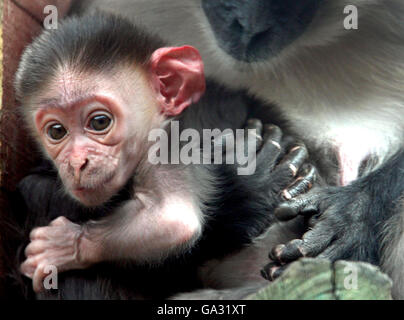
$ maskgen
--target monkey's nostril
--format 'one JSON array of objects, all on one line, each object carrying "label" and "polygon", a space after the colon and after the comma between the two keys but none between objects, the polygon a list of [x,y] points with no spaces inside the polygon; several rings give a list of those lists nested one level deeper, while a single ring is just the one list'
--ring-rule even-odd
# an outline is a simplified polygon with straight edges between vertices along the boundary
[{"label": "monkey's nostril", "polygon": [[242,34],[243,30],[244,29],[242,25],[238,19],[234,19],[231,25],[231,28],[232,32],[238,35]]},{"label": "monkey's nostril", "polygon": [[84,169],[88,166],[89,160],[87,159],[85,159],[84,163],[81,165],[80,170],[81,171],[86,170]]}]

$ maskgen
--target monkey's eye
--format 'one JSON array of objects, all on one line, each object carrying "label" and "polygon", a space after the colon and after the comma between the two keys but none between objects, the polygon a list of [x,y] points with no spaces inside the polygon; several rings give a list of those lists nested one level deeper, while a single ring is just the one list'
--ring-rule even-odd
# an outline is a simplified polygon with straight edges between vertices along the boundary
[{"label": "monkey's eye", "polygon": [[53,140],[57,141],[62,139],[67,133],[67,131],[61,124],[57,123],[55,123],[48,128],[47,133],[49,137]]},{"label": "monkey's eye", "polygon": [[97,115],[91,118],[89,124],[90,129],[94,130],[95,131],[103,131],[109,127],[112,121],[112,119],[108,116],[103,114],[101,115]]}]

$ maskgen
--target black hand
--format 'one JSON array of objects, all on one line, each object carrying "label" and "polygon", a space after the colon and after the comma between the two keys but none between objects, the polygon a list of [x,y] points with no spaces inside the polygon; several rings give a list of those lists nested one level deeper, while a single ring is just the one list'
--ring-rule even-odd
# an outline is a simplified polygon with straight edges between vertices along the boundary
[{"label": "black hand", "polygon": [[308,152],[304,144],[300,142],[296,142],[292,137],[283,137],[279,127],[272,125],[265,125],[263,128],[263,139],[262,146],[257,156],[257,166],[261,166],[262,163],[266,163],[267,176],[269,177],[268,188],[271,196],[280,195],[282,196],[281,200],[289,200],[310,190],[317,179],[317,170],[310,164],[306,163],[308,156]]},{"label": "black hand", "polygon": [[317,188],[305,195],[300,196],[286,203],[281,204],[275,213],[279,220],[288,220],[300,215],[306,216],[309,228],[302,239],[296,239],[284,244],[280,244],[271,250],[269,258],[273,261],[263,268],[263,273],[267,278],[272,280],[281,274],[286,268],[288,263],[292,262],[302,257],[316,257],[329,259],[333,261],[341,259],[357,260],[377,263],[378,259],[376,223],[370,219],[369,211],[372,210],[372,201],[366,192],[355,185],[352,186],[340,187]]}]

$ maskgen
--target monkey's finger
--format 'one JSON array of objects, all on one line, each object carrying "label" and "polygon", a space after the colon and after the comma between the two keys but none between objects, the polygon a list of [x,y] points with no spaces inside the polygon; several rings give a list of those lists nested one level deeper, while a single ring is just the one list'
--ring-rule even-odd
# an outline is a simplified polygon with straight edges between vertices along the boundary
[{"label": "monkey's finger", "polygon": [[278,161],[281,151],[281,147],[280,142],[282,138],[282,132],[280,128],[276,126],[272,125],[265,125],[264,127],[263,140],[263,144],[261,149],[257,156],[257,161],[260,162],[267,163],[267,171],[270,173],[273,169]]},{"label": "monkey's finger", "polygon": [[298,195],[303,194],[310,190],[316,180],[317,176],[317,172],[315,167],[307,163],[302,169],[303,176],[299,176],[292,185],[287,188],[283,190],[282,195],[286,200],[290,200]]},{"label": "monkey's finger", "polygon": [[279,151],[281,148],[281,143],[282,137],[283,135],[281,130],[278,126],[271,124],[266,124],[263,130],[264,130],[263,134],[264,142],[268,142],[275,146]]},{"label": "monkey's finger", "polygon": [[47,274],[45,272],[45,265],[40,264],[36,269],[32,279],[33,283],[33,290],[38,293],[44,290],[43,281],[43,280]]},{"label": "monkey's finger", "polygon": [[36,261],[34,258],[29,258],[22,263],[20,267],[20,272],[26,276],[32,279],[37,266]]},{"label": "monkey's finger", "polygon": [[255,139],[256,151],[260,150],[263,144],[263,139],[262,134],[263,126],[261,121],[257,119],[249,119],[245,128],[245,133],[244,137],[247,141],[248,142],[244,144],[246,154],[248,154],[248,145],[252,142],[251,139]]},{"label": "monkey's finger", "polygon": [[32,242],[25,248],[24,253],[26,257],[27,257],[43,252],[46,248],[46,243],[48,242],[41,240],[36,240]]},{"label": "monkey's finger", "polygon": [[30,240],[41,239],[48,239],[50,227],[40,227],[33,229],[30,233],[29,238],[30,236]]},{"label": "monkey's finger", "polygon": [[261,120],[254,118],[252,118],[247,120],[247,125],[246,123],[245,129],[256,129],[261,136],[263,128],[263,124],[262,124]]},{"label": "monkey's finger", "polygon": [[316,257],[326,249],[330,244],[333,240],[333,232],[328,228],[326,223],[319,222],[316,227],[312,230],[308,231],[303,237],[303,239],[295,239],[284,245],[280,245],[275,247],[270,253],[270,257],[276,261],[282,264],[291,262],[296,260],[302,257]]},{"label": "monkey's finger", "polygon": [[262,122],[258,119],[249,119],[245,127],[245,131],[248,135],[248,130],[254,130],[259,137],[260,140],[262,140],[262,136],[263,126]]},{"label": "monkey's finger", "polygon": [[287,156],[285,157],[280,165],[287,165],[289,168],[291,172],[292,176],[296,176],[300,169],[300,168],[307,159],[308,157],[308,153],[307,148],[303,145],[296,145],[296,146],[292,148]]},{"label": "monkey's finger", "polygon": [[289,186],[295,181],[295,177],[300,169],[300,167],[306,159],[307,155],[307,151],[304,146],[298,145],[300,146],[295,146],[292,150],[282,161],[282,162],[275,167],[270,174],[271,176],[272,185],[277,187],[272,189],[276,194],[280,194],[282,190],[283,190]]},{"label": "monkey's finger", "polygon": [[302,252],[298,249],[299,245],[301,245],[302,241],[301,239],[295,239],[286,244],[281,244],[276,246],[270,251],[268,256],[272,260],[277,262],[278,264],[282,264],[290,262],[304,256]]},{"label": "monkey's finger", "polygon": [[281,152],[279,156],[279,163],[287,153],[289,153],[291,149],[297,145],[296,140],[296,139],[291,136],[283,136],[280,143],[281,147]]},{"label": "monkey's finger", "polygon": [[53,220],[50,224],[50,226],[63,226],[67,224],[69,222],[70,222],[68,219],[63,216],[61,216]]},{"label": "monkey's finger", "polygon": [[278,220],[282,221],[286,221],[290,220],[294,218],[300,214],[309,216],[314,214],[318,212],[318,198],[317,194],[307,194],[299,196],[281,204],[275,209],[274,213]]},{"label": "monkey's finger", "polygon": [[270,281],[272,281],[279,277],[286,269],[289,266],[287,265],[279,265],[278,263],[272,262],[268,264],[261,270],[261,276]]}]

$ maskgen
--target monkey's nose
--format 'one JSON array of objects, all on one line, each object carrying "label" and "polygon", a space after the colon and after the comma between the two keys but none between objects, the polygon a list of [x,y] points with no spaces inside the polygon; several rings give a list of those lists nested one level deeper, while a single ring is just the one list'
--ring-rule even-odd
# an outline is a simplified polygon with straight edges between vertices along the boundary
[{"label": "monkey's nose", "polygon": [[85,159],[72,159],[71,163],[70,164],[73,169],[74,178],[74,182],[77,186],[80,182],[81,176],[82,173],[88,165],[89,162],[87,158]]}]

